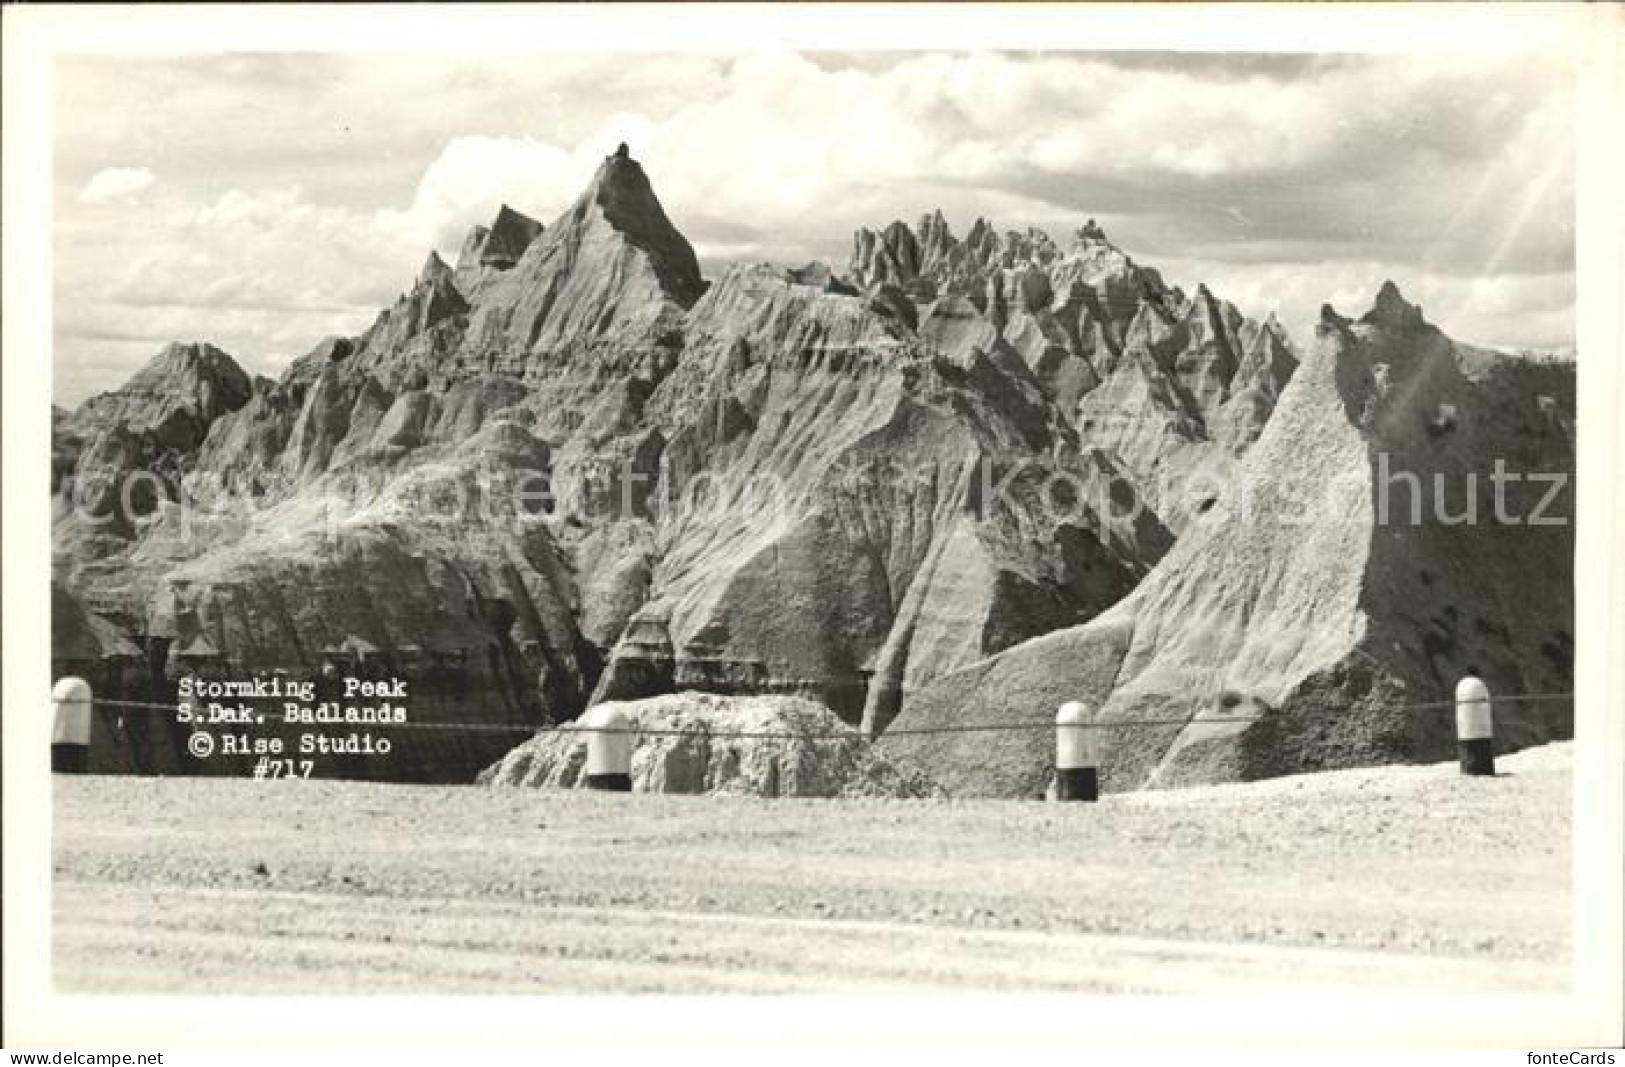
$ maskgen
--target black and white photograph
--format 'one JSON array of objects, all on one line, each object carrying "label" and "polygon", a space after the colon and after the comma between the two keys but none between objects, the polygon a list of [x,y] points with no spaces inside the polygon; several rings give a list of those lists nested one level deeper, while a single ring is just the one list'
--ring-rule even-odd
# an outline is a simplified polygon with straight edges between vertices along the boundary
[{"label": "black and white photograph", "polygon": [[[88,44],[50,49],[26,106],[8,83],[6,183],[35,174],[37,212],[6,205],[6,838],[24,785],[39,847],[7,852],[7,955],[33,954],[32,979],[7,978],[7,1047],[92,1047],[55,1005],[104,1005],[156,1049],[210,1040],[215,1001],[317,996],[386,1014],[393,997],[627,998],[634,1005],[713,997],[1059,995],[1103,1014],[1153,998],[1389,997],[1388,1018],[1344,1018],[1325,1041],[1540,1048],[1618,1044],[1620,811],[1619,212],[1587,187],[1583,161],[1620,148],[1620,10],[1489,6],[1431,12],[1462,37],[1370,46],[1385,16],[1350,4],[1356,35],[1247,47],[1212,8],[1146,5],[1115,39],[1104,7],[964,8],[1013,34],[933,37],[931,5],[846,14],[838,40],[821,9],[592,7],[282,13],[302,45],[205,8],[224,36],[187,36],[183,15],[112,10]],[[1430,1014],[1426,998],[1490,996],[1546,1005],[1540,1026],[1489,1010]],[[1293,23],[1282,5],[1236,9],[1255,24]],[[166,1022],[119,1005],[184,1003]],[[13,933],[25,883],[37,918]]]}]

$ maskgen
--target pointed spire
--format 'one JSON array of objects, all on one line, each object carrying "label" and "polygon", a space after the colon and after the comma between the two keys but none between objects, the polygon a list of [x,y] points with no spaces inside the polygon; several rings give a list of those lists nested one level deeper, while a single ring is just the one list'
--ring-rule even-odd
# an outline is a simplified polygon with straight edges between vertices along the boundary
[{"label": "pointed spire", "polygon": [[1332,333],[1342,333],[1346,330],[1350,320],[1339,314],[1330,303],[1323,303],[1320,309],[1318,320],[1314,328],[1317,336]]},{"label": "pointed spire", "polygon": [[431,283],[449,277],[452,273],[451,269],[436,252],[431,250],[419,274],[419,283]]},{"label": "pointed spire", "polygon": [[589,225],[595,213],[627,241],[649,255],[667,294],[685,307],[692,305],[706,289],[692,246],[668,218],[643,167],[630,154],[628,146],[622,142],[613,155],[606,157],[581,197],[555,226],[575,227]]},{"label": "pointed spire", "polygon": [[466,236],[459,251],[456,268],[459,272],[478,268],[479,258],[489,234],[488,227],[476,224],[470,230]]},{"label": "pointed spire", "polygon": [[488,231],[482,247],[480,261],[483,265],[507,269],[517,262],[527,248],[543,231],[542,224],[504,203],[500,208]]},{"label": "pointed spire", "polygon": [[1407,302],[1393,281],[1387,280],[1382,285],[1372,307],[1360,320],[1364,323],[1398,329],[1414,329],[1426,325],[1420,307]]}]

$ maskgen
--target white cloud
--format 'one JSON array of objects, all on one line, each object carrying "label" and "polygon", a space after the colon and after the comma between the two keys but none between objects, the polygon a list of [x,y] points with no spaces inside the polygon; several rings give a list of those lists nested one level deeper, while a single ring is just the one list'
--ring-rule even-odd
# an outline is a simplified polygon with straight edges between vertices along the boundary
[{"label": "white cloud", "polygon": [[382,208],[373,219],[379,228],[422,247],[454,252],[469,226],[492,219],[503,202],[527,213],[542,213],[544,223],[551,222],[553,214],[579,192],[586,180],[575,157],[561,148],[536,139],[474,135],[452,138],[424,171],[411,204],[405,210]]},{"label": "white cloud", "polygon": [[1390,261],[1353,260],[1287,264],[1238,264],[1215,260],[1160,258],[1153,263],[1170,282],[1192,289],[1197,280],[1205,281],[1214,293],[1236,304],[1246,315],[1261,319],[1274,311],[1293,338],[1307,343],[1324,303],[1346,317],[1359,317],[1369,309],[1383,280],[1393,280],[1407,299],[1421,307],[1426,318],[1456,340],[1500,348],[1572,344],[1574,287],[1573,274],[1506,274],[1493,277],[1465,276],[1430,271],[1419,264]]},{"label": "white cloud", "polygon": [[83,203],[97,205],[132,199],[153,185],[156,180],[155,174],[149,168],[114,167],[100,170],[91,177],[78,193],[77,199]]},{"label": "white cloud", "polygon": [[[452,256],[470,225],[488,221],[503,201],[549,224],[576,198],[603,157],[625,140],[646,169],[668,213],[705,259],[845,260],[852,230],[941,208],[958,234],[978,215],[1005,227],[1043,226],[1059,237],[1091,214],[1125,247],[1187,288],[1202,280],[1255,315],[1279,307],[1289,328],[1300,328],[1324,300],[1358,310],[1390,275],[1445,328],[1470,340],[1564,344],[1572,291],[1572,98],[1551,65],[1399,56],[1336,59],[1275,73],[1166,58],[1133,67],[1106,57],[915,54],[851,63],[832,57],[763,53],[743,56],[552,56],[549,62],[339,56],[154,62],[129,70],[86,66],[59,100],[57,269],[58,344],[82,355],[78,393],[118,384],[104,369],[149,337],[152,351],[174,336],[206,337],[270,370],[335,329],[357,332],[406,285],[430,247]],[[91,206],[137,195],[144,207],[111,229]],[[106,159],[159,159],[165,181],[143,168],[93,169]],[[239,121],[245,105],[259,112],[252,130]],[[1474,287],[1485,274],[1515,281]]]},{"label": "white cloud", "polygon": [[90,214],[58,218],[55,229],[55,333],[57,402],[71,404],[94,392],[116,386],[171,340],[205,340],[224,348],[251,370],[274,374],[326,334],[356,334],[407,285],[424,255],[420,245],[379,232],[364,213],[312,202],[300,187],[229,189],[198,206],[185,197],[157,195],[111,229]]}]

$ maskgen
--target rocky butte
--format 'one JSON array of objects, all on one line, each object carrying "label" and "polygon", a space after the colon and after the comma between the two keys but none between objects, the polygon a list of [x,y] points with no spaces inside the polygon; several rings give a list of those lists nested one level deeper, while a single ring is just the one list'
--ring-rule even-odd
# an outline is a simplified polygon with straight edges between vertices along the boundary
[{"label": "rocky butte", "polygon": [[[709,693],[699,704],[649,705],[651,721],[716,720],[845,721],[950,792],[1029,796],[1045,786],[1051,737],[1042,731],[914,736],[901,728],[1044,720],[1062,699],[1086,699],[1110,722],[1176,718],[1181,725],[1114,728],[1108,786],[1125,788],[1438,755],[1449,742],[1448,715],[1424,720],[1399,708],[1444,695],[1469,659],[1503,692],[1571,688],[1572,528],[1455,524],[1378,522],[1375,487],[1398,471],[1459,480],[1503,457],[1519,470],[1572,471],[1574,371],[1452,343],[1390,286],[1357,321],[1328,310],[1303,353],[1273,319],[1255,322],[1201,284],[1188,294],[1117,248],[1091,219],[1061,244],[1037,230],[1001,232],[982,219],[956,237],[940,213],[856,233],[847,265],[734,265],[710,280],[624,145],[561,216],[545,226],[508,206],[469,234],[454,265],[431,253],[413,284],[359,336],[326,339],[274,379],[252,378],[209,344],[170,345],[124,386],[53,417],[55,671],[84,673],[101,694],[168,700],[181,673],[321,675],[323,668],[411,680],[412,718],[471,727],[402,737],[389,761],[357,759],[344,774],[469,782],[539,726],[571,720],[591,703]],[[92,756],[104,770],[196,770],[162,723],[127,715]],[[523,749],[487,777],[515,781],[558,779],[566,743]],[[1287,524],[1293,500],[1329,481],[1353,487],[1340,513]],[[1567,735],[1567,707],[1545,704],[1508,738],[1515,745]],[[732,764],[654,774],[661,781],[739,781]],[[745,754],[752,790],[769,791],[765,757]]]}]

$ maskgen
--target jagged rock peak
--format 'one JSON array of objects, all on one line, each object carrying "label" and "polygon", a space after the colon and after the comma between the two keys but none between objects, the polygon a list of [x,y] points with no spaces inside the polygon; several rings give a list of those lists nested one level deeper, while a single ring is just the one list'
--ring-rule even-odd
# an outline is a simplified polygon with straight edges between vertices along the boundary
[{"label": "jagged rock peak", "polygon": [[1086,244],[1095,242],[1104,243],[1110,243],[1104,231],[1098,224],[1095,219],[1091,217],[1074,233],[1078,244]]},{"label": "jagged rock peak", "polygon": [[1383,283],[1370,310],[1361,318],[1361,322],[1398,329],[1415,329],[1426,325],[1421,308],[1407,301],[1393,281],[1388,280]]},{"label": "jagged rock peak", "polygon": [[477,268],[479,264],[479,258],[490,232],[489,227],[477,224],[472,227],[465,238],[458,255],[457,268],[459,272]]},{"label": "jagged rock peak", "polygon": [[229,366],[234,368],[238,366],[230,355],[208,342],[170,342],[155,355],[149,366],[167,363],[178,365],[221,366]]},{"label": "jagged rock peak", "polygon": [[934,251],[941,252],[957,243],[941,210],[937,209],[922,216],[916,229],[918,244],[929,254]]},{"label": "jagged rock peak", "polygon": [[428,256],[419,274],[419,283],[431,283],[451,276],[452,270],[435,251],[431,251]]},{"label": "jagged rock peak", "polygon": [[491,225],[474,225],[465,238],[458,255],[455,274],[461,280],[472,280],[486,270],[505,271],[511,268],[543,231],[542,223],[502,203]]},{"label": "jagged rock peak", "polygon": [[480,253],[480,261],[483,265],[506,269],[512,266],[543,230],[541,223],[503,203],[485,236]]},{"label": "jagged rock peak", "polygon": [[194,448],[214,419],[245,404],[252,394],[252,379],[231,356],[209,343],[170,343],[118,389],[88,398],[74,413],[72,421],[87,428],[108,429],[120,424],[125,430],[153,432],[162,444],[183,448]]},{"label": "jagged rock peak", "polygon": [[207,342],[173,343],[167,345],[130,379],[125,388],[140,386],[150,388],[167,382],[175,385],[192,382],[223,386],[232,394],[246,396],[251,384],[248,375],[229,354]]},{"label": "jagged rock peak", "polygon": [[315,347],[309,355],[313,360],[331,362],[339,362],[351,355],[354,350],[354,343],[352,339],[339,336],[329,336],[323,338]]},{"label": "jagged rock peak", "polygon": [[944,291],[967,291],[981,286],[991,272],[1036,268],[1048,273],[1067,263],[1074,264],[1066,283],[1084,278],[1095,284],[1106,274],[1143,273],[1126,254],[1111,244],[1093,217],[1073,232],[1071,242],[1065,248],[1039,227],[1001,231],[985,219],[977,218],[962,239],[954,235],[940,209],[923,214],[913,228],[898,220],[878,229],[864,227],[855,231],[848,273],[861,287],[880,282],[900,285],[916,300],[929,301]]},{"label": "jagged rock peak", "polygon": [[1343,316],[1329,303],[1322,303],[1315,329],[1317,334],[1342,331],[1346,329],[1350,320]]},{"label": "jagged rock peak", "polygon": [[784,277],[793,284],[809,286],[827,292],[852,296],[859,295],[855,288],[836,277],[831,267],[823,261],[814,260],[801,267],[789,267],[784,270]]},{"label": "jagged rock peak", "polygon": [[643,169],[623,142],[613,154],[605,158],[585,192],[566,217],[579,225],[584,223],[589,208],[595,208],[610,225],[633,245],[648,254],[667,293],[684,305],[689,307],[704,291],[705,286],[693,247],[669,220]]}]

